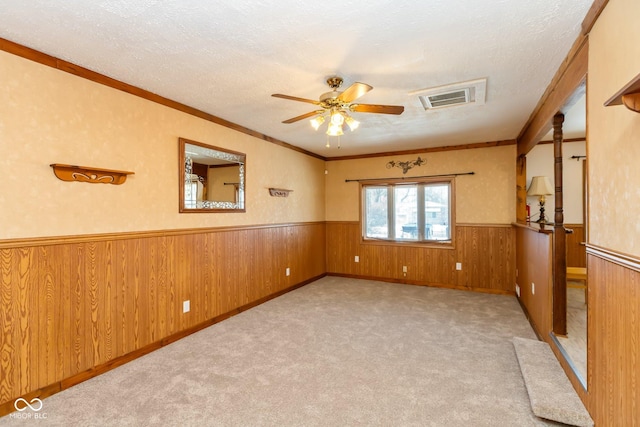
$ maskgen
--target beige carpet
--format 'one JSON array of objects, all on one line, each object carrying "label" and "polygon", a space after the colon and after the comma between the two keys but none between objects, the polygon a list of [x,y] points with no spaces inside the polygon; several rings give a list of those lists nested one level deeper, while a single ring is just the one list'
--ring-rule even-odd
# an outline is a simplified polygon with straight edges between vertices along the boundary
[{"label": "beige carpet", "polygon": [[222,322],[107,373],[44,400],[41,412],[47,419],[18,420],[7,416],[0,418],[0,425],[113,426],[327,426],[377,425],[382,426],[518,426],[553,425],[533,416],[511,340],[515,337],[536,338],[514,297],[330,277],[325,278]]},{"label": "beige carpet", "polygon": [[535,414],[543,418],[559,421],[570,425],[584,427],[592,427],[594,423],[550,347],[546,342],[515,337],[513,342],[517,357],[529,396],[532,409]]}]

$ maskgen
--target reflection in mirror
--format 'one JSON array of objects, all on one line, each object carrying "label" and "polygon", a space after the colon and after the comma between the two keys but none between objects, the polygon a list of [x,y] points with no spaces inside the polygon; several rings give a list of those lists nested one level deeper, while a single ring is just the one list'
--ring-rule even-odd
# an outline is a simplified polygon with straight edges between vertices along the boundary
[{"label": "reflection in mirror", "polygon": [[245,169],[246,155],[241,153],[185,139],[179,138],[179,159],[180,182],[179,190],[180,198],[180,212],[245,212]]}]

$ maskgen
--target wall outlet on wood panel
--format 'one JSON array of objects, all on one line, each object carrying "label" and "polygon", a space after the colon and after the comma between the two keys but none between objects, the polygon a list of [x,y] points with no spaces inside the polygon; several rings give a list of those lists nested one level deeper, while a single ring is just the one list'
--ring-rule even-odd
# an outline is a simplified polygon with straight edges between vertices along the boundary
[{"label": "wall outlet on wood panel", "polygon": [[535,295],[535,283],[532,282],[531,285],[531,291],[532,295]]},{"label": "wall outlet on wood panel", "polygon": [[515,288],[517,296],[520,297],[520,288],[518,284],[515,284]]},{"label": "wall outlet on wood panel", "polygon": [[187,300],[183,301],[183,313],[186,313],[190,311],[190,300]]},{"label": "wall outlet on wood panel", "polygon": [[286,269],[286,276],[290,276],[290,269],[288,266]]},{"label": "wall outlet on wood panel", "polygon": [[359,256],[356,255],[354,258],[354,262],[359,263]]},{"label": "wall outlet on wood panel", "polygon": [[459,262],[457,262],[456,265],[456,270],[462,270],[462,264]]}]

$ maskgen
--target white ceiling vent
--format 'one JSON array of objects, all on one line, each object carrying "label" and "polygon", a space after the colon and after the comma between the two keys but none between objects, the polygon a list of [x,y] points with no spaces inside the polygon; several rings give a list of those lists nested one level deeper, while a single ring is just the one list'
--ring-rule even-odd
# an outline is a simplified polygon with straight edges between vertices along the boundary
[{"label": "white ceiling vent", "polygon": [[414,91],[409,93],[410,96],[417,95],[425,110],[435,109],[462,105],[471,104],[481,105],[485,103],[486,89],[486,79],[480,79]]}]

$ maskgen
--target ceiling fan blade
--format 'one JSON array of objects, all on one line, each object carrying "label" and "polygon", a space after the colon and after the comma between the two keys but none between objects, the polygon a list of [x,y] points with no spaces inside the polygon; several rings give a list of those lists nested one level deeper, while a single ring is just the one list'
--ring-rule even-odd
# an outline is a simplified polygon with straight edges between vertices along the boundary
[{"label": "ceiling fan blade", "polygon": [[383,105],[365,104],[355,104],[350,107],[351,111],[355,112],[372,113],[391,114],[398,115],[402,114],[404,110],[404,106]]},{"label": "ceiling fan blade", "polygon": [[356,82],[343,91],[338,97],[339,100],[346,103],[349,103],[360,97],[369,91],[373,89],[373,87],[364,83]]},{"label": "ceiling fan blade", "polygon": [[311,112],[289,119],[282,122],[283,123],[288,124],[296,122],[304,119],[309,118],[322,113],[324,111],[322,110],[319,110]]},{"label": "ceiling fan blade", "polygon": [[296,97],[282,94],[272,94],[273,97],[276,97],[291,100],[302,102],[310,103],[316,105],[320,105],[320,102],[314,100]]}]

